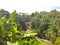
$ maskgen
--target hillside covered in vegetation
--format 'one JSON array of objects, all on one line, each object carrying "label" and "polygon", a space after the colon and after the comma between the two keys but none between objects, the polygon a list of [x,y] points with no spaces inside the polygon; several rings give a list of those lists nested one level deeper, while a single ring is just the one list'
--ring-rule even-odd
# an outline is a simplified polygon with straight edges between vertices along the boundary
[{"label": "hillside covered in vegetation", "polygon": [[[46,42],[42,40],[47,40],[51,42],[52,44],[51,45],[54,44],[55,45],[60,45],[60,11],[54,10],[49,11],[51,12],[43,11],[39,12],[35,12],[29,15],[30,14],[24,13],[19,13],[19,14],[15,12],[17,11],[13,11],[12,13],[10,13],[8,11],[1,9],[0,12],[0,45],[16,45],[14,44],[19,45],[49,45],[51,44],[49,44]],[[27,31],[25,22],[30,22],[31,23],[30,26],[31,24],[31,29],[28,29],[32,32],[29,32]]]}]

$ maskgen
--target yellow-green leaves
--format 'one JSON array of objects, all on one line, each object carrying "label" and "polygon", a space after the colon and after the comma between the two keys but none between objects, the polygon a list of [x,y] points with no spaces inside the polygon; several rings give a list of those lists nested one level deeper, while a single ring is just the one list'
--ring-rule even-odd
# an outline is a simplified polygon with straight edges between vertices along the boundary
[{"label": "yellow-green leaves", "polygon": [[9,18],[7,22],[15,20],[14,19],[14,15],[16,15],[16,11],[15,11],[11,13]]},{"label": "yellow-green leaves", "polygon": [[55,45],[60,45],[60,37],[57,37],[55,43]]}]

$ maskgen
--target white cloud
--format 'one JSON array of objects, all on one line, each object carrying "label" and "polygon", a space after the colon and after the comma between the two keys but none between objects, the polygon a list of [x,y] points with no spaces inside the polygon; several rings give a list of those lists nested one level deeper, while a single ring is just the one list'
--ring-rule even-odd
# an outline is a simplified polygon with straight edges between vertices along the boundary
[{"label": "white cloud", "polygon": [[29,13],[37,11],[47,10],[48,11],[54,8],[51,7],[53,7],[60,6],[60,0],[0,0],[0,10],[1,8],[9,11],[10,12],[14,11],[12,10],[17,10],[17,12],[24,12]]}]

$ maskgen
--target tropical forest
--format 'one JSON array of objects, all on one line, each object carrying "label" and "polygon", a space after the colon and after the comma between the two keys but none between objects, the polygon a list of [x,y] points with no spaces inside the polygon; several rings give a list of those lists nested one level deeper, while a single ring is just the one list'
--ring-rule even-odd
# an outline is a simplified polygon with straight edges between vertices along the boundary
[{"label": "tropical forest", "polygon": [[9,12],[9,11],[2,9],[0,11],[0,45],[60,45],[60,11],[55,10],[57,9],[51,10],[50,12],[46,11],[37,12],[39,11],[37,11],[30,14],[26,13],[21,13],[20,11],[18,14],[16,10],[12,11],[12,13]]}]

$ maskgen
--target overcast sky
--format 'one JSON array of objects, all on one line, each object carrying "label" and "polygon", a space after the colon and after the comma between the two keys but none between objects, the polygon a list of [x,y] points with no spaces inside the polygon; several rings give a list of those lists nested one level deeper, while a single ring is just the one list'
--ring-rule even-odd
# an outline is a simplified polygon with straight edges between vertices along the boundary
[{"label": "overcast sky", "polygon": [[44,10],[49,11],[53,9],[55,9],[60,10],[60,0],[0,0],[0,9],[4,9],[10,12],[13,12],[11,11],[16,10],[18,12],[31,13],[36,11],[40,11],[38,12],[42,11],[46,11]]}]

